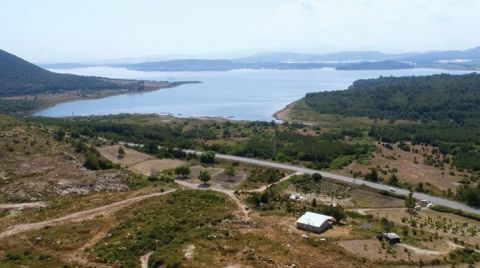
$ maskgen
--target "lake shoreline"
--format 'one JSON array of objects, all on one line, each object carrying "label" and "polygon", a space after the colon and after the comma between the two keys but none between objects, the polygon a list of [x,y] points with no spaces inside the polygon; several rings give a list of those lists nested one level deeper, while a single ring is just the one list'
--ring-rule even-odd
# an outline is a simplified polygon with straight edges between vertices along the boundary
[{"label": "lake shoreline", "polygon": [[[100,95],[91,95],[86,97],[76,96],[69,98],[60,98],[49,104],[50,108],[37,111],[34,115],[49,117],[58,117],[117,114],[148,114],[171,115],[183,118],[199,118],[203,117],[222,118],[228,120],[267,121],[288,121],[294,119],[297,123],[303,119],[307,124],[317,120],[315,116],[310,117],[307,110],[303,108],[302,99],[308,92],[316,92],[345,89],[355,81],[359,79],[370,79],[382,76],[417,76],[438,74],[440,70],[426,69],[403,70],[361,71],[338,71],[330,69],[312,70],[262,70],[215,72],[141,72],[118,68],[96,68],[69,69],[70,73],[81,75],[108,77],[115,79],[124,79],[166,81],[203,81],[197,85],[187,85],[167,91],[154,89],[150,91],[145,90],[132,92],[118,91]],[[466,72],[456,71],[452,74],[462,74]],[[302,115],[299,119],[296,115]]]},{"label": "lake shoreline", "polygon": [[163,81],[148,81],[149,85],[143,90],[119,89],[105,89],[92,93],[85,93],[80,90],[51,94],[27,95],[18,96],[3,98],[1,99],[10,100],[38,100],[42,102],[40,105],[33,110],[28,112],[29,115],[38,116],[37,113],[53,107],[58,104],[66,103],[85,100],[92,100],[106,98],[114,96],[130,94],[140,94],[181,86],[187,84],[194,84],[203,83],[200,81],[179,81],[175,82]]},{"label": "lake shoreline", "polygon": [[290,114],[292,107],[300,100],[296,100],[290,103],[280,110],[274,113],[273,116],[274,119],[277,120],[285,122],[291,121],[291,119],[289,117],[289,112]]}]

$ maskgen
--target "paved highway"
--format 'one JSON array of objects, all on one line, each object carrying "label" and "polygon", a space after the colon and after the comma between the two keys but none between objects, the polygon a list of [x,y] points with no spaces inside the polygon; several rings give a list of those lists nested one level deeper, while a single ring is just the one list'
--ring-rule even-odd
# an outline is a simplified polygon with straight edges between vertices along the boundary
[{"label": "paved highway", "polygon": [[[268,167],[276,168],[309,174],[318,173],[325,177],[344,182],[357,185],[364,185],[373,189],[391,191],[397,194],[408,195],[409,191],[404,189],[394,187],[387,185],[357,179],[328,172],[320,171],[303,167],[287,164],[269,161],[250,158],[228,155],[216,153],[216,157],[222,159],[247,163]],[[434,204],[436,204],[473,213],[480,214],[480,209],[468,206],[464,204],[446,199],[416,192],[412,195],[419,200],[425,200]],[[185,150],[185,152],[190,153],[200,154],[203,152],[190,150]]]},{"label": "paved highway", "polygon": [[[244,157],[221,154],[216,153],[216,157],[222,159],[247,163],[268,167],[276,168],[309,174],[319,173],[324,177],[330,178],[339,181],[356,185],[363,185],[374,189],[381,190],[392,191],[397,194],[404,195],[408,195],[409,191],[407,190],[382,184],[367,181],[323,171],[320,171],[303,167],[287,164],[275,162]],[[413,195],[417,200],[425,200],[433,204],[436,204],[477,214],[480,214],[480,208],[474,208],[458,202],[421,193],[414,192]],[[201,151],[187,150],[183,150],[187,153],[201,154]],[[130,143],[121,143],[122,144],[132,146],[138,146],[138,144]]]}]

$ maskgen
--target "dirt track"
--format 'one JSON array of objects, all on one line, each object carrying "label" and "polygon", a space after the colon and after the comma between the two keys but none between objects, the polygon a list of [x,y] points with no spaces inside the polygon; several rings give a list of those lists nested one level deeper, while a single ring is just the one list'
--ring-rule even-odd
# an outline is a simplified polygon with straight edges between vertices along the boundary
[{"label": "dirt track", "polygon": [[[180,185],[192,189],[201,189],[206,190],[208,189],[226,194],[228,196],[237,204],[242,220],[249,221],[251,220],[247,206],[235,195],[235,191],[213,186],[213,187],[207,186],[209,185],[204,186],[203,184],[197,184],[177,179],[175,182]],[[286,176],[277,182],[267,185],[261,187],[256,189],[250,190],[244,190],[241,192],[259,192],[259,193],[264,191],[269,187],[276,184],[289,179],[295,175],[303,174],[301,172],[297,172]]]},{"label": "dirt track", "polygon": [[249,212],[246,208],[245,204],[235,195],[233,190],[227,190],[222,188],[212,187],[205,186],[204,188],[202,184],[200,184],[190,183],[190,182],[179,180],[175,180],[176,183],[187,188],[194,189],[207,190],[211,190],[223,193],[230,197],[237,205],[241,214],[242,220],[246,220],[249,221],[250,219]]},{"label": "dirt track", "polygon": [[[448,244],[450,248],[448,250],[440,251],[429,250],[423,249],[408,245],[402,243],[400,245],[407,249],[411,250],[417,254],[428,255],[446,255],[453,250],[458,249],[462,249],[466,247],[456,244],[448,239],[444,239],[444,241]],[[474,250],[475,252],[480,253],[480,250]]]},{"label": "dirt track", "polygon": [[78,212],[61,217],[43,221],[40,222],[23,224],[13,226],[4,231],[0,233],[0,239],[26,232],[40,229],[49,226],[53,226],[70,222],[81,221],[94,218],[100,215],[109,215],[121,209],[130,205],[141,201],[149,198],[164,195],[172,192],[176,190],[171,190],[166,192],[158,193],[154,193],[142,196],[135,197],[124,200],[107,205],[83,211]]},{"label": "dirt track", "polygon": [[282,182],[291,178],[292,176],[304,174],[301,172],[295,172],[295,173],[288,175],[284,177],[278,181],[270,184],[268,185],[263,186],[259,188],[251,190],[243,190],[240,192],[255,192],[259,193],[263,192],[268,188],[274,185]]},{"label": "dirt track", "polygon": [[154,252],[150,252],[140,257],[141,267],[142,268],[148,268],[148,264],[149,258]]},{"label": "dirt track", "polygon": [[46,203],[42,202],[33,202],[31,203],[26,203],[8,204],[0,204],[0,209],[18,209],[35,208],[42,208],[47,206]]}]

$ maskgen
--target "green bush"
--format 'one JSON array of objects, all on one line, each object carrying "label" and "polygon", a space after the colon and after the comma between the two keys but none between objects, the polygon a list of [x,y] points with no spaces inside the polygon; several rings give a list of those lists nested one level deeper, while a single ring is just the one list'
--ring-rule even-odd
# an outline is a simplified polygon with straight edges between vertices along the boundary
[{"label": "green bush", "polygon": [[205,152],[200,155],[200,162],[203,164],[214,164],[215,162],[215,152],[211,151],[207,151],[209,152]]},{"label": "green bush", "polygon": [[449,253],[450,259],[454,261],[463,263],[474,264],[479,261],[480,261],[480,253],[478,253],[471,249],[463,248],[465,249],[460,248],[456,248],[458,249],[455,249]]},{"label": "green bush", "polygon": [[432,209],[436,211],[442,212],[455,214],[460,216],[475,220],[480,221],[480,215],[463,211],[464,210],[450,208],[442,205],[436,205],[432,206]]}]

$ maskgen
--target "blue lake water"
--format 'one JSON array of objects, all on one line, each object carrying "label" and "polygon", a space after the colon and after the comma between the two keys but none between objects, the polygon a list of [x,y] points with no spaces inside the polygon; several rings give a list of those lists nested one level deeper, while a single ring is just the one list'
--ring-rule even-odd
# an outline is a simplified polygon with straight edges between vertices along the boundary
[{"label": "blue lake water", "polygon": [[465,71],[450,71],[431,69],[383,70],[338,71],[331,69],[303,70],[241,70],[214,72],[146,72],[132,71],[120,68],[97,67],[63,70],[51,70],[57,72],[100,76],[117,78],[180,81],[185,80],[197,80],[203,82],[199,84],[189,84],[176,87],[143,93],[118,95],[99,99],[83,100],[61,103],[37,113],[37,115],[55,117],[93,115],[103,115],[125,113],[146,113],[169,114],[182,117],[225,117],[244,120],[272,120],[275,112],[282,109],[288,104],[302,97],[309,92],[346,89],[354,80],[365,78],[376,78],[380,76],[393,76],[426,75],[441,73],[450,73],[454,74],[469,73]]}]

